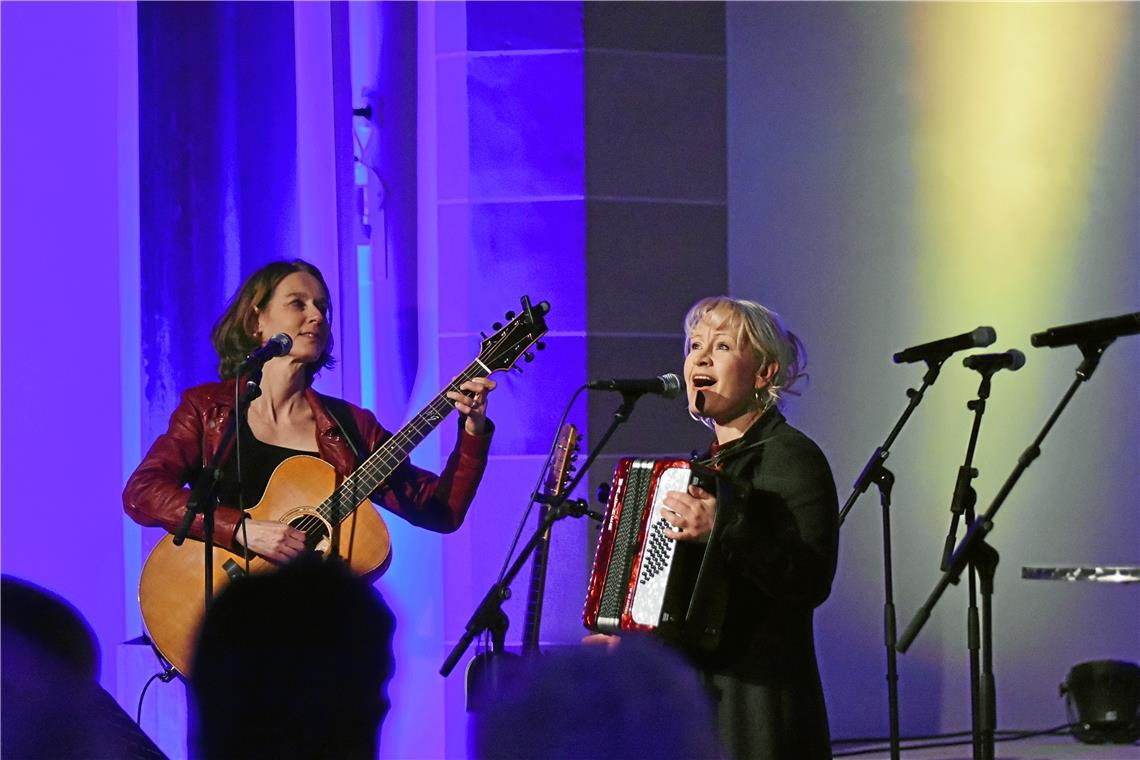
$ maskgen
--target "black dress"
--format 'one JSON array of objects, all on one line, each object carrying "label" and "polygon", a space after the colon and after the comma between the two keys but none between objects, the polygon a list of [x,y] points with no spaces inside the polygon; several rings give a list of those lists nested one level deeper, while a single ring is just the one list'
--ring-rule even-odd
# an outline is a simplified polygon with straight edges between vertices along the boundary
[{"label": "black dress", "polygon": [[817,444],[795,428],[773,406],[738,441],[711,449],[713,460],[736,485],[718,491],[718,512],[710,549],[722,554],[728,605],[719,645],[711,652],[692,654],[716,703],[721,738],[731,759],[806,760],[831,757],[827,716],[813,642],[813,612],[829,595],[836,565],[838,533],[836,489],[829,465]]}]

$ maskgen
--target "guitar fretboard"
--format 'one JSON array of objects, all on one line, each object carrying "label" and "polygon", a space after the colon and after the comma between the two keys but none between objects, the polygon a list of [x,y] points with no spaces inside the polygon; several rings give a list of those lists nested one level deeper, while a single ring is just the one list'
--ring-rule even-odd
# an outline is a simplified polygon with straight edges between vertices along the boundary
[{"label": "guitar fretboard", "polygon": [[[539,639],[543,600],[550,546],[551,529],[548,527],[534,548],[530,590],[528,597],[522,638],[523,652],[529,654],[536,653],[539,649]],[[545,494],[549,496],[561,496],[570,469],[571,451],[576,447],[577,435],[576,428],[571,424],[566,424],[560,432],[556,448],[556,454],[544,487]],[[544,518],[550,507],[544,503],[540,511],[540,520]]]},{"label": "guitar fretboard", "polygon": [[445,395],[449,392],[459,390],[462,384],[473,378],[489,376],[490,370],[476,359],[402,428],[388,439],[346,478],[325,501],[317,507],[318,513],[333,525],[337,525],[349,516],[360,502],[367,498],[409,455],[412,450],[443,421],[454,408],[453,402]]}]

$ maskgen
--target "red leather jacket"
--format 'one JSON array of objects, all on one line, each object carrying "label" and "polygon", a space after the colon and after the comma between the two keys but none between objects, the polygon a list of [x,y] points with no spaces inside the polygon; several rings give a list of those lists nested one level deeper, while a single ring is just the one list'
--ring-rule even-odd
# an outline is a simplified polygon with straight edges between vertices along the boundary
[{"label": "red leather jacket", "polygon": [[[147,526],[160,526],[173,533],[179,527],[184,515],[191,484],[218,446],[234,408],[233,380],[196,386],[186,391],[171,417],[168,430],[157,439],[126,484],[123,495],[125,511],[134,521]],[[462,523],[484,472],[491,435],[473,436],[464,432],[461,424],[456,445],[439,477],[404,461],[371,496],[371,500],[412,523],[436,532],[453,532]],[[318,453],[320,458],[332,464],[341,476],[348,476],[358,462],[326,404],[336,403],[341,421],[351,430],[351,426],[338,409],[347,409],[365,447],[360,453],[365,457],[391,435],[368,410],[323,396],[310,388],[304,392],[316,420]],[[234,536],[242,514],[236,507],[219,504],[215,513],[215,542],[220,546],[234,550]],[[196,516],[189,536],[202,539],[202,515]]]}]

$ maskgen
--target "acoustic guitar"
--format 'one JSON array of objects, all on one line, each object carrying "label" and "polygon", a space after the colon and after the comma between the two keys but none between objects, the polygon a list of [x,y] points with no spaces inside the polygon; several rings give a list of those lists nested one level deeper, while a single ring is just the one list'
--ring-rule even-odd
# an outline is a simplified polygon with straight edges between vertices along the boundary
[{"label": "acoustic guitar", "polygon": [[[403,428],[386,440],[347,477],[341,479],[331,464],[315,457],[292,456],[276,468],[259,503],[246,511],[251,518],[282,521],[306,533],[306,547],[327,554],[334,551],[359,575],[376,578],[386,570],[391,555],[388,529],[376,508],[366,507],[370,496],[425,437],[430,434],[455,407],[446,394],[471,379],[513,368],[519,358],[534,359],[529,350],[547,330],[543,317],[550,310],[546,301],[533,306],[524,296],[522,313],[507,312],[508,325],[495,324],[496,332],[490,337],[483,335],[479,355]],[[169,534],[154,547],[147,559],[140,578],[139,599],[143,620],[156,649],[179,673],[188,674],[196,635],[205,611],[202,590],[206,581],[203,554],[199,541],[187,541],[177,547]],[[244,556],[216,546],[212,574],[215,595],[233,579],[247,573]],[[272,569],[273,563],[253,554],[249,562],[249,573]]]}]

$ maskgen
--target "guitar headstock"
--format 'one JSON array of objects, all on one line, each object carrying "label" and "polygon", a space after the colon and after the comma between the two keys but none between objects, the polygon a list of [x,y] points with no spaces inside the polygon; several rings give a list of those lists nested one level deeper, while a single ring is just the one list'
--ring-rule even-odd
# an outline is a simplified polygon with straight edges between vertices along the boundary
[{"label": "guitar headstock", "polygon": [[575,426],[571,423],[567,423],[562,426],[555,448],[554,456],[544,486],[544,493],[550,496],[557,496],[561,494],[574,468],[574,464],[579,450],[579,434]]},{"label": "guitar headstock", "polygon": [[[490,372],[511,369],[520,358],[524,358],[527,362],[533,360],[533,355],[527,351],[533,345],[548,331],[543,317],[550,311],[549,304],[544,301],[532,306],[527,296],[521,298],[522,312],[516,315],[513,311],[506,312],[507,324],[494,323],[495,333],[489,337],[484,334],[478,361]],[[538,343],[537,347],[540,351],[545,348],[544,344]]]}]

